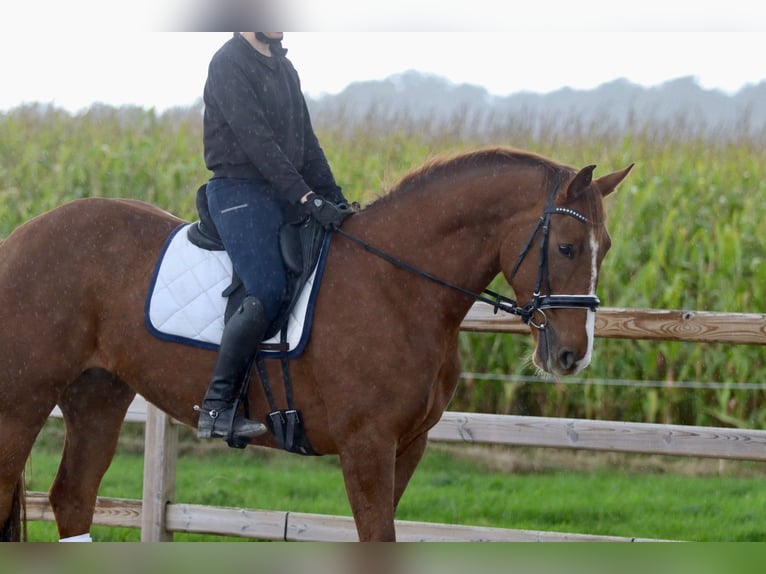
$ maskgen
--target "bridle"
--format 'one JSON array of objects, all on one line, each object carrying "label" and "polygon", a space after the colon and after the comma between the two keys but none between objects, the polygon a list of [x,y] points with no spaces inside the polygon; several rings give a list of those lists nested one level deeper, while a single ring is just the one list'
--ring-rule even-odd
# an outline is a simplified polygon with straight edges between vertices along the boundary
[{"label": "bridle", "polygon": [[[518,313],[524,322],[541,330],[547,325],[547,318],[543,310],[554,308],[578,308],[587,309],[595,312],[600,303],[599,297],[592,295],[551,295],[548,260],[548,250],[551,216],[556,215],[563,215],[571,217],[584,224],[588,224],[588,218],[579,212],[570,208],[552,205],[560,184],[556,184],[548,197],[543,215],[538,221],[529,238],[528,242],[522,250],[514,266],[509,279],[509,283],[513,280],[522,262],[531,248],[537,234],[541,232],[540,252],[538,266],[538,272],[532,300],[521,308],[523,313]],[[542,318],[542,323],[534,323],[534,313],[539,313]],[[547,295],[541,294],[544,287]]]},{"label": "bridle", "polygon": [[[520,317],[523,322],[542,331],[547,327],[547,317],[543,309],[576,308],[595,311],[601,302],[596,295],[550,295],[550,282],[548,264],[548,248],[550,229],[550,222],[553,215],[562,215],[571,217],[584,224],[588,223],[587,217],[573,209],[552,205],[560,184],[556,184],[548,197],[544,211],[519,255],[511,273],[509,282],[514,278],[526,256],[531,249],[537,234],[541,234],[540,254],[538,265],[538,273],[532,300],[523,306],[518,304],[515,300],[488,289],[483,290],[481,294],[470,291],[415,267],[383,251],[361,239],[339,228],[335,228],[334,232],[357,244],[369,252],[400,268],[407,270],[440,285],[465,295],[475,300],[492,305],[495,314],[500,310]],[[533,319],[537,313],[542,319],[537,322]],[[546,294],[541,294],[544,287]]]}]

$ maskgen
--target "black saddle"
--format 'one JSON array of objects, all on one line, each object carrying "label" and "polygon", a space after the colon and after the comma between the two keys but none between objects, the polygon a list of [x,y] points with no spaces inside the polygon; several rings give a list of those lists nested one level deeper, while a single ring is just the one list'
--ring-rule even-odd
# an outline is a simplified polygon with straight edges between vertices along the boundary
[{"label": "black saddle", "polygon": [[[287,276],[287,286],[279,316],[266,333],[266,339],[271,338],[284,327],[297,298],[316,265],[320,255],[326,232],[319,223],[296,210],[285,214],[285,222],[279,230],[279,244]],[[188,227],[187,235],[190,242],[203,249],[213,251],[225,251],[224,246],[210,214],[207,201],[207,187],[205,183],[197,190],[196,203],[199,220]],[[228,298],[224,320],[226,321],[239,306],[244,298],[244,287],[240,279],[233,272],[232,281],[222,295]]]},{"label": "black saddle", "polygon": [[206,183],[197,190],[196,199],[196,206],[199,217],[198,221],[193,223],[189,228],[187,232],[188,239],[195,245],[203,249],[213,251],[223,251],[225,250],[219,234],[211,217],[207,201],[206,188]]}]

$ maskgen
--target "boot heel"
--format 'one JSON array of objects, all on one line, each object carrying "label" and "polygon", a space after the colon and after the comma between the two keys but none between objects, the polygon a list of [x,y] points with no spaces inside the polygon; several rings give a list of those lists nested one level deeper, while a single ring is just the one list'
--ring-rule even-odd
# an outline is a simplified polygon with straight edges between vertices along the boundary
[{"label": "boot heel", "polygon": [[193,410],[200,413],[197,428],[197,439],[208,439],[213,438],[213,433],[217,416],[211,416],[211,413],[216,412],[215,410],[209,410],[203,409],[198,405],[194,405]]}]

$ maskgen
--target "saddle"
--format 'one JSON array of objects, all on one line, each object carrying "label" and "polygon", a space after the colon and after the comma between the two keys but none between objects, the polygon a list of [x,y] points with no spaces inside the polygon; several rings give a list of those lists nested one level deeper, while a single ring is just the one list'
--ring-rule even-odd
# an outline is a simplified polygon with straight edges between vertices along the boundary
[{"label": "saddle", "polygon": [[[279,233],[279,244],[287,275],[287,285],[279,315],[266,332],[265,341],[280,333],[280,342],[273,345],[261,343],[261,350],[280,351],[284,387],[287,400],[287,409],[279,409],[276,404],[261,356],[255,357],[254,362],[271,410],[266,421],[280,448],[290,452],[305,455],[316,455],[306,436],[300,412],[293,404],[292,382],[289,370],[287,335],[287,322],[303,287],[311,276],[320,257],[326,233],[323,227],[311,217],[307,217],[296,210],[287,214]],[[208,208],[205,183],[197,190],[196,205],[200,220],[188,226],[187,236],[190,242],[203,249],[217,251],[225,250]],[[232,282],[221,294],[227,298],[224,322],[237,310],[245,296],[244,285],[232,270]],[[247,394],[250,379],[249,372],[242,386],[237,404],[242,402],[246,418],[250,418]],[[248,442],[235,439],[226,439],[231,448],[244,448]]]},{"label": "saddle", "polygon": [[[319,259],[326,232],[318,222],[295,209],[286,214],[286,221],[279,230],[279,245],[287,276],[287,288],[284,294],[279,315],[266,332],[265,339],[270,339],[280,332],[286,324],[290,313],[303,287],[309,278]],[[199,220],[188,227],[187,236],[190,242],[202,249],[213,251],[225,251],[224,246],[210,214],[207,201],[207,187],[204,183],[197,191],[196,204]],[[243,283],[233,270],[231,283],[221,294],[228,299],[224,319],[225,323],[239,306],[245,296]]]}]

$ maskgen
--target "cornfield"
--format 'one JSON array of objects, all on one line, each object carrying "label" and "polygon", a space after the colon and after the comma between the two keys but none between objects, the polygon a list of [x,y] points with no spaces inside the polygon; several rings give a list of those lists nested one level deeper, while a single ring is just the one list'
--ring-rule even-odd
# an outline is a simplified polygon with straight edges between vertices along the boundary
[{"label": "cornfield", "polygon": [[[637,163],[629,178],[607,202],[613,246],[602,271],[598,295],[605,306],[766,313],[766,227],[766,133],[735,126],[725,133],[713,133],[685,119],[668,125],[632,125],[618,130],[609,125],[549,124],[534,118],[496,117],[490,122],[475,122],[469,115],[449,118],[382,118],[372,113],[361,121],[341,117],[313,119],[337,179],[350,199],[366,203],[389,189],[401,176],[432,157],[488,145],[509,145],[533,151],[574,166],[598,163],[596,175]],[[530,361],[531,345],[528,336],[463,333],[460,340],[465,376],[450,408],[454,410],[765,428],[766,351],[763,347],[612,340],[598,340],[585,380],[570,382],[540,379]],[[202,159],[200,107],[158,113],[151,110],[97,106],[75,115],[47,106],[24,106],[0,115],[0,237],[4,237],[23,221],[77,197],[130,197],[148,201],[189,220],[195,217],[193,192],[208,176]],[[604,384],[617,381],[644,381],[652,384]],[[500,277],[492,287],[509,292]]]}]

